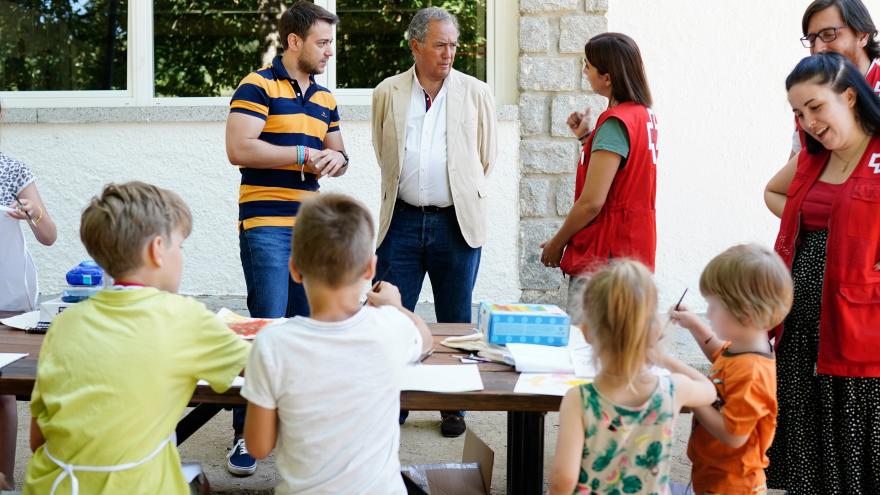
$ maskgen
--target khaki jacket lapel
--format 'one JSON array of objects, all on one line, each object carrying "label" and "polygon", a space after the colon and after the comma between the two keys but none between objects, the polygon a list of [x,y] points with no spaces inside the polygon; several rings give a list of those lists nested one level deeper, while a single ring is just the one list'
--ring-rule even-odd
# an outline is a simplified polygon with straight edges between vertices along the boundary
[{"label": "khaki jacket lapel", "polygon": [[394,86],[392,105],[393,109],[398,149],[397,158],[397,168],[398,176],[402,167],[402,163],[404,156],[406,122],[409,105],[411,100],[412,88],[415,66],[412,66]]},{"label": "khaki jacket lapel", "polygon": [[461,113],[465,110],[464,100],[465,94],[464,87],[460,82],[457,70],[451,70],[446,81],[447,88],[446,117],[447,149],[447,169],[450,169],[449,164],[457,163],[454,159],[458,138],[460,134],[460,125],[461,119],[465,116]]}]

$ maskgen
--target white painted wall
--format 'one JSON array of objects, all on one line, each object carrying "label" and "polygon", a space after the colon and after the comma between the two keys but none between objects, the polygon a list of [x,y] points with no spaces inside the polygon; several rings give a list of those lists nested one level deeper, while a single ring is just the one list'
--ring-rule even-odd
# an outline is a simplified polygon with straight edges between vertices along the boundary
[{"label": "white painted wall", "polygon": [[[81,211],[92,196],[98,193],[104,183],[115,181],[142,180],[177,191],[189,203],[194,215],[194,233],[184,245],[185,265],[181,291],[190,294],[245,294],[245,287],[240,262],[236,229],[239,174],[227,161],[224,149],[224,124],[218,122],[202,123],[159,123],[85,124],[0,124],[0,150],[25,162],[32,168],[40,191],[59,227],[58,242],[51,247],[40,246],[28,232],[29,245],[38,266],[42,293],[60,292],[66,271],[87,256],[79,240],[78,228]],[[518,122],[500,122],[499,157],[497,167],[490,181],[490,212],[492,217],[474,299],[516,300],[520,295],[516,251],[518,192]],[[372,149],[368,122],[343,122],[344,138],[352,160],[351,170],[343,178],[324,180],[322,190],[349,194],[365,202],[377,217],[379,204],[379,171]],[[432,300],[427,286],[420,300]]]},{"label": "white painted wall", "polygon": [[[784,164],[789,155],[794,122],[783,81],[799,60],[810,53],[800,44],[802,13],[810,1],[773,1],[751,0],[708,2],[693,0],[610,0],[609,30],[627,33],[635,39],[642,51],[659,121],[661,156],[658,184],[658,231],[657,280],[661,293],[661,308],[674,304],[686,286],[691,289],[686,302],[704,308],[698,289],[699,274],[712,257],[733,244],[752,241],[772,247],[778,228],[778,220],[768,212],[763,202],[763,188],[771,176]],[[880,20],[880,0],[864,1],[876,20]]]}]

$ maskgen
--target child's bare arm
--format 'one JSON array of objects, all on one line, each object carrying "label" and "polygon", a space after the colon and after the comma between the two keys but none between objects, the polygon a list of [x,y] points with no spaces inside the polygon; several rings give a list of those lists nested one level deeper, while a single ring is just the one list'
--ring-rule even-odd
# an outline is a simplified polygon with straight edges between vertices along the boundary
[{"label": "child's bare arm", "polygon": [[29,436],[29,441],[32,452],[35,452],[39,447],[45,443],[45,439],[36,419],[32,417],[31,420]]},{"label": "child's bare arm", "polygon": [[244,432],[244,439],[249,453],[256,459],[262,459],[268,456],[274,448],[276,442],[277,426],[277,410],[263,408],[249,402],[247,408]]},{"label": "child's bare arm", "polygon": [[582,459],[584,440],[584,430],[578,388],[571,388],[563,399],[560,407],[559,430],[556,450],[550,474],[550,486],[548,495],[569,495],[573,492],[578,480]]},{"label": "child's bare arm", "polygon": [[750,435],[733,435],[725,428],[724,419],[720,412],[711,406],[694,407],[694,415],[699,423],[716,438],[727,446],[733,448],[738,448],[745,444]]},{"label": "child's bare arm", "polygon": [[433,347],[433,337],[426,323],[417,315],[403,307],[399,290],[394,285],[387,282],[381,282],[376,291],[371,291],[367,293],[367,300],[371,305],[376,307],[389,305],[394,307],[411,319],[419,331],[422,339],[422,352],[426,352]]},{"label": "child's bare arm", "polygon": [[676,412],[683,407],[697,407],[712,404],[718,395],[714,386],[702,373],[671,356],[658,350],[654,352],[651,359],[657,365],[667,369],[672,373],[672,378],[676,387],[675,400]]},{"label": "child's bare arm", "polygon": [[669,315],[672,322],[688,330],[700,347],[704,354],[710,362],[714,362],[713,355],[723,346],[724,341],[717,337],[713,331],[694,313],[688,309],[685,305],[680,305],[678,311],[674,307],[669,310]]}]

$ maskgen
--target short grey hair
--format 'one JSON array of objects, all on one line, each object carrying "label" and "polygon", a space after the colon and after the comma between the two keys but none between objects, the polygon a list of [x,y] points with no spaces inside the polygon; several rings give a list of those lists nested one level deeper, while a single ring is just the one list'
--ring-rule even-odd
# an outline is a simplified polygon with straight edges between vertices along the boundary
[{"label": "short grey hair", "polygon": [[410,23],[405,34],[405,39],[408,41],[413,39],[421,43],[425,42],[428,26],[431,21],[450,22],[454,25],[457,31],[459,30],[459,25],[457,17],[453,14],[444,9],[437,7],[427,7],[417,11]]}]

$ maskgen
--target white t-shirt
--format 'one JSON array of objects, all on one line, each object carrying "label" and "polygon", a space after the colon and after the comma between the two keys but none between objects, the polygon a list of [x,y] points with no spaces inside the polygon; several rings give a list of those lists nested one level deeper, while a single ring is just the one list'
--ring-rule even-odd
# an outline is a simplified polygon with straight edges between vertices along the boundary
[{"label": "white t-shirt", "polygon": [[257,406],[278,411],[279,427],[276,449],[278,470],[282,479],[275,494],[360,494],[393,495],[406,493],[401,477],[398,452],[400,431],[398,425],[400,388],[405,366],[418,360],[422,345],[419,331],[407,316],[391,306],[376,308],[367,306],[346,321],[329,323],[298,316],[285,323],[265,328],[257,336],[245,371],[246,379],[240,395]]}]

